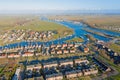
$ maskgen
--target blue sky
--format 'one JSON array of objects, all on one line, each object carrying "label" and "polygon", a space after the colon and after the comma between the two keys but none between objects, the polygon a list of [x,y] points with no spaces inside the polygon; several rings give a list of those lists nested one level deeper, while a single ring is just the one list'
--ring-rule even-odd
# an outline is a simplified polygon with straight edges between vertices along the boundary
[{"label": "blue sky", "polygon": [[90,9],[94,10],[95,9],[120,9],[120,0],[0,0],[0,10],[73,10],[88,9],[86,10]]}]

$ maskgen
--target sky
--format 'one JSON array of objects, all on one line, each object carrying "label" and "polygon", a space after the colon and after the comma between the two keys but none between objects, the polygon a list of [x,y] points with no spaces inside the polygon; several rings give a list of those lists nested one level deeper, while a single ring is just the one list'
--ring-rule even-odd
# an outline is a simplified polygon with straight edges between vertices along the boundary
[{"label": "sky", "polygon": [[35,10],[33,9],[40,10],[52,10],[50,9],[55,10],[72,10],[76,9],[74,10],[79,9],[120,9],[120,0],[0,0],[0,10],[27,10],[25,9],[31,10]]},{"label": "sky", "polygon": [[16,11],[23,10],[107,10],[105,9],[110,10],[120,10],[120,0],[0,0],[0,12],[9,11],[13,11],[18,10]]}]

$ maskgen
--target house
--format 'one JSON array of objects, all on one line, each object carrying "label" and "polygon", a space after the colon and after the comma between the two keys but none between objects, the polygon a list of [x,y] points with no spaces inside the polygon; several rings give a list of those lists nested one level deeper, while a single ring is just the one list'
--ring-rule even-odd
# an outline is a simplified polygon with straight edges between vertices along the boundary
[{"label": "house", "polygon": [[63,48],[69,46],[67,44],[63,44],[62,46]]},{"label": "house", "polygon": [[68,65],[73,66],[73,60],[62,60],[58,62],[60,63],[59,67],[63,66],[67,66]]},{"label": "house", "polygon": [[110,52],[112,50],[108,48],[107,51]]},{"label": "house", "polygon": [[63,78],[63,77],[62,73],[53,73],[55,74],[47,75],[46,76],[46,80],[62,80]]},{"label": "house", "polygon": [[42,38],[43,36],[44,35],[40,34],[39,37]]},{"label": "house", "polygon": [[38,45],[38,48],[41,48],[42,46],[43,45]]},{"label": "house", "polygon": [[26,52],[22,55],[23,57],[28,56],[33,56],[35,54],[31,52]]},{"label": "house", "polygon": [[26,71],[31,70],[32,71],[34,67],[34,65],[27,65],[26,67]]},{"label": "house", "polygon": [[96,68],[92,68],[90,70],[92,75],[93,74],[97,74],[98,73],[98,69]]},{"label": "house", "polygon": [[77,76],[82,76],[83,74],[81,70],[76,70],[77,74]]},{"label": "house", "polygon": [[103,44],[102,46],[103,50],[105,47]]},{"label": "house", "polygon": [[62,54],[62,50],[59,50],[55,53],[59,54]]},{"label": "house", "polygon": [[0,53],[0,58],[6,58],[7,54],[6,56],[6,53]]},{"label": "house", "polygon": [[55,50],[50,52],[51,54],[55,54],[57,52]]},{"label": "house", "polygon": [[114,53],[114,56],[118,56],[118,53]]},{"label": "house", "polygon": [[41,69],[42,67],[42,65],[38,63],[39,64],[27,64],[26,67],[26,71],[29,70],[33,71],[31,70],[35,69]]},{"label": "house", "polygon": [[43,68],[46,68],[57,67],[58,65],[57,61],[52,61],[54,62],[49,62],[41,64],[43,65]]},{"label": "house", "polygon": [[115,56],[114,59],[114,63],[116,64],[120,64],[120,56]]},{"label": "house", "polygon": [[43,38],[46,38],[48,36],[45,34],[44,33]]},{"label": "house", "polygon": [[63,46],[59,44],[57,46],[58,48]]},{"label": "house", "polygon": [[51,48],[55,48],[57,46],[53,44],[49,47]]},{"label": "house", "polygon": [[69,53],[69,50],[63,50],[63,53]]},{"label": "house", "polygon": [[36,53],[36,56],[41,55],[43,54],[41,53]]},{"label": "house", "polygon": [[42,65],[40,64],[35,64],[34,67],[34,69],[41,69],[42,67]]},{"label": "house", "polygon": [[74,45],[75,49],[76,48],[80,46],[77,44]]},{"label": "house", "polygon": [[48,37],[51,37],[51,34],[48,34]]},{"label": "house", "polygon": [[74,78],[78,76],[77,72],[75,71],[77,70],[71,70],[73,71],[69,71],[65,72],[65,75],[67,79]]},{"label": "house", "polygon": [[34,49],[28,49],[28,53],[29,52],[33,53],[34,51]]},{"label": "house", "polygon": [[20,56],[18,53],[13,56],[16,58],[20,57]]},{"label": "house", "polygon": [[83,72],[84,76],[90,75],[93,74],[97,74],[98,73],[98,69],[94,68],[90,68],[88,69],[84,69]]},{"label": "house", "polygon": [[74,44],[68,44],[68,47],[74,47]]},{"label": "house", "polygon": [[71,48],[70,53],[75,53],[76,52],[73,48],[72,50]]},{"label": "house", "polygon": [[84,58],[79,58],[81,59],[77,59],[73,60],[75,61],[75,64],[85,63],[88,64],[90,62],[88,60]]},{"label": "house", "polygon": [[8,58],[10,58],[17,57],[15,58],[20,57],[19,53],[15,52],[14,52],[10,53],[8,53]]},{"label": "house", "polygon": [[55,47],[55,50],[58,50],[59,48],[60,47]]},{"label": "house", "polygon": [[84,48],[84,52],[87,53],[89,52],[89,48],[85,47],[87,48]]}]

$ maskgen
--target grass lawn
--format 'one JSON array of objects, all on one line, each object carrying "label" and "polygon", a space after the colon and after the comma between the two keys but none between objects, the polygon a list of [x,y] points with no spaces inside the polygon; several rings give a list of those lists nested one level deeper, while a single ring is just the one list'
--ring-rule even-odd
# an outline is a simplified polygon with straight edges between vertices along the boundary
[{"label": "grass lawn", "polygon": [[110,44],[109,48],[116,52],[116,53],[120,53],[120,46],[116,44],[112,43],[113,44]]},{"label": "grass lawn", "polygon": [[93,80],[89,77],[91,76],[85,76],[81,77],[78,77],[78,80]]},{"label": "grass lawn", "polygon": [[0,58],[0,65],[3,64],[4,64],[8,63],[8,59],[4,58]]},{"label": "grass lawn", "polygon": [[118,75],[112,76],[108,78],[104,79],[107,80],[120,80],[120,72]]},{"label": "grass lawn", "polygon": [[83,39],[81,38],[80,38],[77,37],[72,39],[70,40],[65,41],[69,43],[72,42],[83,42]]},{"label": "grass lawn", "polygon": [[[67,54],[55,55],[46,55],[44,56],[42,55],[38,57],[38,60],[47,60],[47,59],[56,57],[61,58],[69,57],[76,56],[80,56],[89,55],[86,53],[81,53],[83,52],[79,53],[71,53]],[[35,57],[28,57],[28,59],[30,61],[35,60],[37,58]],[[27,57],[22,57],[22,59],[19,58],[20,61],[25,61],[27,58]],[[91,54],[92,54],[92,53],[91,52]]]},{"label": "grass lawn", "polygon": [[80,76],[80,77],[67,79],[62,79],[65,80],[93,80],[89,77],[91,76]]}]

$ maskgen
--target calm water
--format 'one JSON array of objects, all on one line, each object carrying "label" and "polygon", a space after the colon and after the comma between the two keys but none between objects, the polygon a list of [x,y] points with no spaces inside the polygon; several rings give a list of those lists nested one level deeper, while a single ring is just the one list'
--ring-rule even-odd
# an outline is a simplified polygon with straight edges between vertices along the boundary
[{"label": "calm water", "polygon": [[91,33],[84,30],[84,28],[88,28],[86,29],[91,30],[95,32],[100,32],[101,34],[101,32],[108,35],[116,37],[117,36],[118,37],[119,36],[120,38],[120,33],[110,31],[106,30],[98,29],[87,26],[83,25],[85,24],[79,23],[81,24],[76,24],[70,21],[60,21],[62,22],[55,21],[51,21],[47,19],[43,18],[45,19],[42,18],[42,20],[49,21],[50,22],[54,22],[65,26],[74,30],[74,34],[69,36],[63,37],[65,38],[61,38],[54,40],[53,40],[46,42],[23,42],[25,41],[18,43],[10,44],[3,46],[0,47],[1,50],[3,48],[1,47],[6,48],[13,48],[19,46],[23,46],[34,45],[39,44],[37,45],[43,44],[47,45],[54,44],[60,44],[65,43],[66,40],[69,40],[76,37],[80,37],[85,40],[84,41],[83,43],[87,43],[88,41],[87,37],[84,35],[88,34],[99,40],[101,40],[107,42],[113,39],[99,35],[95,34],[96,33]]}]

